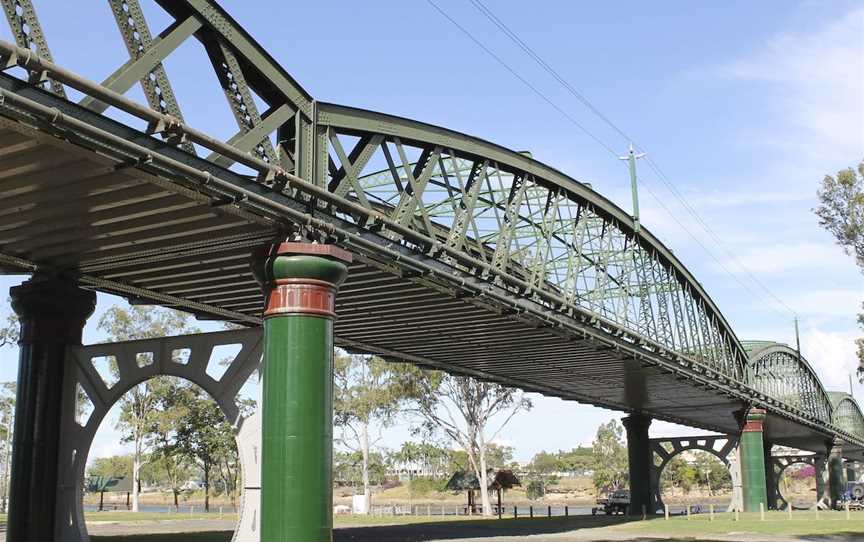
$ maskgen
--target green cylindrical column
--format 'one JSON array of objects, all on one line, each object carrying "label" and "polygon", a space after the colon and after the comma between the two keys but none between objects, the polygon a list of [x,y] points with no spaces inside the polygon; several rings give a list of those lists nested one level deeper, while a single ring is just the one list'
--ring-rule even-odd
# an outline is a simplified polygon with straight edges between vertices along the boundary
[{"label": "green cylindrical column", "polygon": [[828,461],[829,496],[830,500],[830,504],[832,508],[838,508],[846,485],[844,473],[844,465],[842,445],[836,440],[830,450]]},{"label": "green cylindrical column", "polygon": [[268,542],[330,542],[332,538],[332,387],[333,325],[337,287],[346,277],[351,255],[335,246],[300,243],[284,243],[269,249],[252,267],[265,293],[261,471],[261,540]]},{"label": "green cylindrical column", "polygon": [[751,408],[746,416],[746,421],[741,435],[740,448],[743,499],[745,512],[759,512],[760,504],[767,505],[766,477],[766,471],[763,441],[763,426],[766,414],[763,409]]}]

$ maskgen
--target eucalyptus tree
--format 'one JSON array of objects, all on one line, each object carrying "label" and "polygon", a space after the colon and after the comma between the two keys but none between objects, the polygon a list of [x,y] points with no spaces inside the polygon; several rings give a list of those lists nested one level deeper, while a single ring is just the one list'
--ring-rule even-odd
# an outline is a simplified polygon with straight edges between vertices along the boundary
[{"label": "eucalyptus tree", "polygon": [[517,413],[530,410],[532,403],[521,391],[493,383],[435,372],[425,372],[422,378],[415,379],[413,383],[417,388],[416,412],[421,416],[426,430],[432,433],[440,431],[466,452],[470,467],[479,481],[483,514],[487,516],[493,515],[488,490],[489,481],[488,472],[490,468],[488,453],[490,445]]},{"label": "eucalyptus tree", "polygon": [[204,505],[205,511],[209,511],[209,502],[214,471],[218,472],[226,457],[237,463],[237,452],[233,429],[216,403],[205,391],[193,384],[181,387],[178,400],[182,415],[176,420],[174,425],[176,444],[179,453],[198,466],[203,474],[205,497]]},{"label": "eucalyptus tree", "polygon": [[[864,272],[864,160],[855,169],[849,168],[839,171],[836,176],[826,175],[823,180],[818,191],[820,205],[814,210],[820,221],[820,225],[831,233],[848,254],[854,257],[860,269]],[[864,337],[856,340],[859,363],[858,377],[864,383]],[[859,324],[864,328],[864,312],[858,315]]]},{"label": "eucalyptus tree", "polygon": [[599,426],[591,448],[594,458],[594,465],[593,482],[595,487],[599,492],[623,487],[628,482],[628,463],[627,450],[624,438],[624,428],[617,420],[613,419],[608,422]]},{"label": "eucalyptus tree", "polygon": [[[114,305],[102,315],[98,323],[98,328],[105,333],[108,341],[114,342],[141,339],[156,338],[195,331],[190,324],[190,315],[181,312],[149,306],[133,306],[129,308]],[[157,411],[154,390],[161,382],[170,377],[158,377],[137,385],[124,395],[120,402],[120,415],[116,426],[122,433],[123,441],[133,445],[132,494],[132,510],[136,513],[139,509],[140,477],[141,462],[145,452],[147,430],[153,427],[153,417]],[[116,373],[117,368],[115,363],[110,369]]]},{"label": "eucalyptus tree", "polygon": [[371,503],[370,468],[370,451],[380,437],[376,438],[371,434],[376,428],[380,430],[393,423],[400,411],[413,397],[414,388],[411,383],[419,374],[419,370],[407,364],[394,364],[373,356],[337,353],[334,362],[334,424],[342,430],[336,442],[361,455],[360,469],[367,513]]}]

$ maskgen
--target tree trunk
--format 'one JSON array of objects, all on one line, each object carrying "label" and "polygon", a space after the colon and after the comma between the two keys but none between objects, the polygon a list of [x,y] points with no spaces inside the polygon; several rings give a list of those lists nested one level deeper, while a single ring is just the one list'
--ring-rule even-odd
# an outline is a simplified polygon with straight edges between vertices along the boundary
[{"label": "tree trunk", "polygon": [[179,510],[179,502],[178,498],[179,492],[176,488],[172,488],[173,498],[175,510]]},{"label": "tree trunk", "polygon": [[368,423],[361,423],[360,441],[362,457],[362,479],[364,491],[364,498],[366,503],[365,514],[368,514],[371,509],[371,492],[369,474],[369,457],[370,453],[369,446]]},{"label": "tree trunk", "polygon": [[204,511],[209,513],[209,491],[210,485],[209,481],[210,475],[210,466],[208,463],[204,463],[204,470],[203,468],[204,476],[204,487],[205,491],[204,502]]},{"label": "tree trunk", "polygon": [[100,497],[99,510],[100,512],[103,511],[104,507],[104,490],[100,491]]},{"label": "tree trunk", "polygon": [[480,487],[482,510],[482,514],[487,517],[492,515],[491,505],[489,497],[488,484],[488,477],[486,459],[486,443],[483,436],[482,431],[478,431],[478,446],[480,469],[480,474],[479,478],[480,482]]},{"label": "tree trunk", "polygon": [[139,486],[140,466],[142,442],[141,443],[142,436],[139,429],[136,428],[134,438],[133,470],[132,475],[132,512],[139,512]]}]

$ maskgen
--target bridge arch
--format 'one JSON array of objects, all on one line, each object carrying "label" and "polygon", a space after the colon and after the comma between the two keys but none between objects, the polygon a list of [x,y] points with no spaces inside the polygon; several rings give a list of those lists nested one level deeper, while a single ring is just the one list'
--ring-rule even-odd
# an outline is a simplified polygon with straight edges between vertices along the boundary
[{"label": "bridge arch", "polygon": [[856,400],[848,394],[837,392],[829,392],[833,407],[832,421],[835,426],[855,437],[860,439],[864,439],[864,415]]},{"label": "bridge arch", "polygon": [[[244,486],[238,521],[233,539],[237,542],[256,542],[259,496],[255,488],[260,487],[260,469],[257,450],[260,440],[260,420],[257,413],[245,418],[241,416],[236,400],[241,389],[253,372],[259,368],[261,357],[261,333],[259,329],[241,330],[82,346],[70,348],[67,354],[67,362],[72,374],[64,382],[60,451],[61,464],[56,511],[60,542],[85,542],[89,540],[83,513],[83,483],[87,458],[97,430],[111,408],[134,386],[158,376],[179,377],[200,387],[211,396],[227,419],[234,427]],[[240,345],[239,351],[233,356],[223,374],[216,378],[208,374],[208,363],[216,346]],[[93,360],[102,357],[112,357],[118,369],[117,381],[107,382],[94,365]],[[78,407],[84,394],[89,402],[90,412],[81,417]],[[176,351],[185,351],[183,361],[177,362]]]},{"label": "bridge arch", "polygon": [[512,280],[530,294],[562,308],[596,326],[648,348],[671,351],[723,376],[744,380],[746,368],[744,351],[727,322],[696,280],[668,249],[645,228],[635,229],[632,217],[590,187],[530,157],[474,137],[420,122],[369,111],[321,103],[319,122],[330,127],[328,150],[333,167],[326,179],[330,189],[386,214],[413,230],[424,232],[441,252],[451,251],[448,261],[473,273],[478,270]]},{"label": "bridge arch", "polygon": [[737,455],[738,437],[726,435],[711,435],[702,437],[658,438],[650,440],[651,453],[652,457],[650,479],[652,493],[655,505],[655,512],[664,509],[664,503],[662,499],[661,477],[664,470],[672,460],[683,452],[692,451],[701,451],[709,453],[718,459],[729,469],[732,480],[732,493],[729,510],[740,509],[742,503],[741,498],[741,485],[740,470],[737,463]]},{"label": "bridge arch", "polygon": [[789,407],[803,412],[809,416],[819,420],[825,424],[831,424],[833,408],[831,400],[820,380],[808,362],[795,350],[786,345],[772,342],[753,342],[743,343],[749,353],[748,362],[752,379],[751,384],[757,391],[771,397]]}]

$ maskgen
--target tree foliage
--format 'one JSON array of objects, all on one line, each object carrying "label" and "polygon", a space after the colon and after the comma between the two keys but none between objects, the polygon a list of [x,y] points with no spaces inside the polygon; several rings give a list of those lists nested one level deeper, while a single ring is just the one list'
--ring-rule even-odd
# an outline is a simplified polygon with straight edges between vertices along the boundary
[{"label": "tree foliage", "polygon": [[[102,315],[98,323],[98,328],[106,334],[109,341],[113,342],[163,337],[192,331],[188,314],[168,309],[162,309],[151,306],[135,306],[129,307],[113,306]],[[146,452],[146,433],[153,428],[156,400],[155,389],[170,381],[172,377],[158,377],[137,385],[124,395],[120,402],[120,414],[117,425],[123,436],[123,440],[133,444],[133,477],[132,510],[139,511],[140,473],[141,460]],[[116,362],[112,362],[111,371],[117,374]]]},{"label": "tree foliage", "polygon": [[[215,401],[201,389],[196,386],[185,386],[180,391],[176,408],[182,412],[175,422],[176,444],[179,454],[198,465],[202,471],[205,495],[204,510],[209,512],[209,500],[213,474],[223,467],[228,469],[227,479],[223,475],[223,483],[227,485],[227,489],[232,495],[236,487],[237,461],[229,458],[236,458],[236,445],[232,428],[225,418]],[[227,465],[222,461],[229,461]]]},{"label": "tree foliage", "polygon": [[[825,175],[818,192],[820,204],[814,211],[820,220],[820,225],[830,232],[849,255],[853,256],[864,273],[864,160],[855,169],[849,168],[838,172],[836,176]],[[858,377],[864,383],[864,337],[856,340],[859,363]],[[858,315],[859,324],[864,328],[864,312]]]},{"label": "tree foliage", "polygon": [[579,446],[568,451],[560,450],[556,452],[539,451],[533,458],[529,466],[531,471],[541,474],[562,473],[578,473],[594,470],[594,460],[592,448]]},{"label": "tree foliage", "polygon": [[857,170],[850,168],[841,171],[835,176],[826,175],[818,192],[820,205],[814,210],[820,220],[820,224],[832,234],[847,253],[855,257],[859,266],[864,270],[864,160],[858,165]]},{"label": "tree foliage", "polygon": [[682,453],[675,456],[667,463],[661,475],[661,490],[666,491],[676,489],[688,494],[695,489],[706,490],[710,496],[721,491],[727,491],[732,489],[732,480],[728,469],[718,458],[707,452],[699,450]]},{"label": "tree foliage", "polygon": [[417,375],[417,369],[407,364],[388,363],[379,357],[338,353],[334,360],[334,424],[342,430],[338,443],[359,454],[361,479],[368,510],[371,503],[371,455],[375,442],[369,430],[380,429],[391,424],[400,410],[413,396],[415,388],[410,384]]},{"label": "tree foliage", "polygon": [[595,466],[593,476],[593,484],[598,491],[604,492],[627,486],[628,480],[628,465],[627,450],[624,438],[624,428],[617,420],[613,419],[606,423],[599,426],[592,448]]},{"label": "tree foliage", "polygon": [[[470,468],[480,482],[481,501],[484,515],[491,515],[492,510],[488,489],[488,470],[505,466],[492,464],[488,455],[490,446],[502,430],[517,413],[531,409],[532,403],[521,391],[494,383],[486,382],[467,377],[461,377],[435,372],[426,372],[422,378],[415,379],[414,384],[418,388],[416,404],[418,412],[428,433],[440,431],[465,451]],[[495,424],[497,429],[491,428]]]}]

